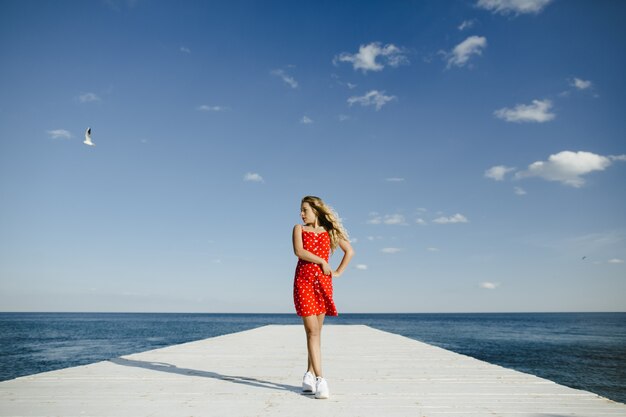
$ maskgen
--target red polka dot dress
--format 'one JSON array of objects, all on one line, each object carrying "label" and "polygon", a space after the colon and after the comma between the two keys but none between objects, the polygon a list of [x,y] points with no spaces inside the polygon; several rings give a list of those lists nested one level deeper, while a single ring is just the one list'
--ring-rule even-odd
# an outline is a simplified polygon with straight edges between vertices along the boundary
[{"label": "red polka dot dress", "polygon": [[[324,275],[321,266],[317,264],[299,259],[296,268],[294,282],[294,303],[296,311],[299,316],[304,316],[319,315],[324,313],[329,316],[337,316],[338,313],[333,300],[333,292],[332,277],[329,275]],[[318,233],[302,230],[302,236],[303,248],[328,262],[330,251],[330,237],[327,231]]]}]

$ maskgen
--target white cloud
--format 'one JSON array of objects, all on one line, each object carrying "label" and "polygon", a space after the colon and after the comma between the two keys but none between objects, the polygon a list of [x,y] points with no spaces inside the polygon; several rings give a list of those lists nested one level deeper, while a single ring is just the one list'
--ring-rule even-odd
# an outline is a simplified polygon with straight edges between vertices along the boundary
[{"label": "white cloud", "polygon": [[380,92],[376,90],[372,90],[363,96],[355,96],[348,98],[348,102],[350,106],[356,103],[360,104],[362,106],[367,106],[374,105],[377,111],[381,109],[384,105],[391,101],[398,99],[396,96],[386,96],[384,91]]},{"label": "white cloud", "polygon": [[350,82],[345,82],[339,79],[341,78],[336,74],[331,74],[331,78],[333,78],[338,85],[349,88],[349,89],[353,89],[357,87],[357,84],[354,84]]},{"label": "white cloud", "polygon": [[516,195],[523,196],[521,195],[525,195],[528,193],[525,190],[520,187],[514,187],[514,191]]},{"label": "white cloud", "polygon": [[354,267],[356,267],[356,269],[361,270],[367,270],[368,268],[369,267],[365,264],[358,264]]},{"label": "white cloud", "polygon": [[448,59],[447,69],[454,65],[458,67],[462,67],[466,65],[470,58],[474,55],[482,55],[482,51],[487,47],[487,41],[485,37],[471,36],[456,46],[454,48],[450,53],[446,53],[445,55]]},{"label": "white cloud", "polygon": [[386,248],[381,249],[381,252],[389,254],[394,254],[399,252],[403,250],[401,248],[389,247],[388,247]]},{"label": "white cloud", "polygon": [[386,178],[386,181],[389,182],[404,182],[405,180],[404,178],[396,177],[389,177],[391,178]]},{"label": "white cloud", "polygon": [[346,115],[342,114],[339,114],[338,116],[338,120],[341,121],[345,121],[349,119],[350,119],[350,117]]},{"label": "white cloud", "polygon": [[94,102],[101,101],[100,97],[98,97],[95,93],[87,92],[88,93],[83,93],[79,95],[78,100],[82,103]]},{"label": "white cloud", "polygon": [[578,78],[573,78],[575,79],[571,82],[571,86],[575,87],[580,90],[584,90],[589,88],[592,86],[592,82],[587,80],[583,80]]},{"label": "white cloud", "polygon": [[427,251],[432,252],[438,252],[439,250],[439,248],[433,247],[430,247],[426,248]]},{"label": "white cloud", "polygon": [[[344,52],[334,57],[333,62],[336,65],[341,62],[348,62],[352,63],[354,70],[362,70],[363,72],[372,71],[382,71],[386,64],[392,67],[397,67],[403,64],[408,64],[409,62],[402,49],[392,44],[388,44],[384,46],[378,42],[373,42],[367,45],[360,45],[359,52],[355,54],[351,54]],[[381,57],[380,62],[376,60]]]},{"label": "white cloud", "polygon": [[400,214],[396,214],[386,215],[382,217],[376,213],[371,213],[370,216],[373,216],[366,222],[369,224],[379,224],[383,223],[389,225],[407,225],[406,221],[404,216]]},{"label": "white cloud", "polygon": [[264,180],[262,176],[257,173],[252,173],[248,172],[250,173],[246,173],[244,177],[244,181],[257,182],[264,182]]},{"label": "white cloud", "polygon": [[313,120],[306,116],[304,116],[300,119],[300,123],[305,124],[312,124],[313,122]]},{"label": "white cloud", "polygon": [[222,106],[213,106],[205,105],[201,105],[197,107],[197,110],[202,111],[213,111],[215,112],[222,111],[226,110],[226,107]]},{"label": "white cloud", "polygon": [[624,263],[624,260],[616,258],[615,258],[608,260],[608,263],[615,264],[620,264]]},{"label": "white cloud", "polygon": [[181,45],[180,50],[181,52],[189,54],[191,53],[191,51],[188,47],[182,46]]},{"label": "white cloud", "polygon": [[394,214],[390,215],[385,215],[384,220],[383,218],[383,223],[389,225],[406,225],[405,217],[403,215],[397,214]]},{"label": "white cloud", "polygon": [[482,282],[479,284],[481,288],[491,290],[493,290],[500,286],[500,285],[501,284],[492,282],[484,281],[486,282]]},{"label": "white cloud", "polygon": [[371,218],[366,222],[369,224],[381,224],[382,222],[382,218],[380,216],[376,216],[372,218]]},{"label": "white cloud", "polygon": [[296,88],[298,88],[298,83],[292,76],[288,75],[285,71],[281,69],[276,69],[278,70],[273,70],[272,69],[271,74],[279,77],[287,84],[291,87],[295,89]]},{"label": "white cloud", "polygon": [[62,129],[57,129],[53,130],[48,130],[47,132],[50,137],[54,139],[59,139],[57,138],[65,139],[69,139],[73,136],[72,135],[69,131]]},{"label": "white cloud", "polygon": [[569,186],[578,188],[584,185],[585,180],[581,177],[594,171],[603,171],[615,161],[626,161],[626,155],[608,156],[599,155],[589,152],[581,151],[577,152],[567,151],[563,151],[556,154],[550,155],[547,161],[538,161],[529,165],[527,170],[516,173],[516,178],[539,177],[551,181],[557,181]]},{"label": "white cloud", "polygon": [[508,122],[536,122],[540,123],[549,121],[555,119],[555,114],[549,112],[552,106],[552,102],[547,99],[543,100],[533,100],[532,104],[528,105],[520,104],[516,105],[513,109],[505,108],[494,111],[495,116]]},{"label": "white cloud", "polygon": [[511,13],[519,14],[530,13],[534,13],[536,14],[542,11],[552,0],[479,0],[477,4],[478,7],[492,11],[494,13],[499,13],[505,15]]},{"label": "white cloud", "polygon": [[469,221],[466,217],[461,214],[458,213],[450,217],[447,217],[443,216],[433,220],[435,223],[442,224],[447,224],[464,223],[468,223]]},{"label": "white cloud", "polygon": [[424,219],[420,218],[417,218],[416,220],[416,224],[421,225],[426,225],[427,223]]},{"label": "white cloud", "polygon": [[504,165],[499,165],[501,166],[495,166],[485,171],[484,175],[485,177],[493,179],[497,181],[503,181],[506,174],[510,172],[515,170],[515,168],[503,166]]},{"label": "white cloud", "polygon": [[459,30],[462,31],[466,29],[469,29],[473,27],[475,23],[475,20],[464,20],[458,27]]}]

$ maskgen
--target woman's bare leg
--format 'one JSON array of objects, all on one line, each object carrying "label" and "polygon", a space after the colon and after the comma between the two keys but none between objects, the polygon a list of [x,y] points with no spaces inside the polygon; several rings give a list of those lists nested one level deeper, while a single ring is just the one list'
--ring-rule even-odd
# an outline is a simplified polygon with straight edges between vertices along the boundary
[{"label": "woman's bare leg", "polygon": [[307,338],[308,362],[308,370],[316,376],[322,376],[321,347],[321,332],[324,318],[324,314],[316,316],[311,316],[303,317],[303,321]]}]

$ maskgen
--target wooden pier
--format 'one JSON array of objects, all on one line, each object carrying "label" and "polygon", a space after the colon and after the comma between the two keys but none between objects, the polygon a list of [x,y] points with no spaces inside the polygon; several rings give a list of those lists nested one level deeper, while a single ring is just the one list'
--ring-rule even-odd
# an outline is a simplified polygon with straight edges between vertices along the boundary
[{"label": "wooden pier", "polygon": [[282,416],[289,417],[311,416],[330,417],[372,416],[477,417],[495,416],[508,417],[581,417],[626,416],[626,406],[591,393],[566,387],[535,376],[504,368],[394,334],[359,325],[328,325],[323,330],[323,367],[331,392],[330,400],[320,400],[302,394],[300,384],[307,363],[303,326],[272,325],[251,330],[130,355],[88,365],[31,375],[0,383],[0,416],[15,417],[67,416],[120,417]]}]

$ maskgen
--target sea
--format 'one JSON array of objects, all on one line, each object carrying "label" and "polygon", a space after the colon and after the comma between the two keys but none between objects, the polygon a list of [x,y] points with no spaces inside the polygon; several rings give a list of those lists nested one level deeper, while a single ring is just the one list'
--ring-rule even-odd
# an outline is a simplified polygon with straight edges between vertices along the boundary
[{"label": "sea", "polygon": [[[548,379],[567,386],[592,392],[615,401],[626,403],[626,313],[493,313],[451,314],[343,314],[338,317],[327,317],[325,323],[339,325],[362,324],[424,342],[495,364]],[[119,356],[250,329],[270,324],[301,324],[301,320],[293,314],[203,314],[171,313],[0,313],[0,380],[8,380],[22,376],[111,359]]]}]

